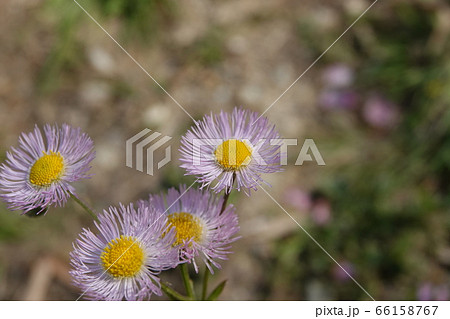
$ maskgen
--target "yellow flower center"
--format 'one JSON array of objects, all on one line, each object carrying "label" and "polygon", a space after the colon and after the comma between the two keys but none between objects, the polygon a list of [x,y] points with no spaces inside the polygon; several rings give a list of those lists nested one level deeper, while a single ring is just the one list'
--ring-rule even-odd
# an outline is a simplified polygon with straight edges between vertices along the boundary
[{"label": "yellow flower center", "polygon": [[102,261],[103,267],[109,274],[117,278],[132,277],[140,270],[144,262],[144,253],[138,242],[137,243],[134,237],[121,235],[120,238],[113,239],[104,249],[100,257]]},{"label": "yellow flower center", "polygon": [[214,153],[217,162],[226,170],[238,170],[243,167],[247,166],[250,162],[252,153],[251,147],[244,142],[239,140],[234,139],[230,139],[225,141],[217,147]]},{"label": "yellow flower center", "polygon": [[182,244],[186,241],[192,239],[196,242],[200,242],[202,238],[203,230],[202,224],[201,220],[197,217],[185,212],[181,212],[179,213],[173,213],[168,216],[168,225],[175,228],[176,232],[176,239],[173,246],[178,246],[176,245]]},{"label": "yellow flower center", "polygon": [[30,182],[35,185],[40,186],[47,186],[51,185],[55,181],[59,180],[64,170],[64,162],[63,158],[59,152],[57,153],[50,151],[49,155],[43,151],[43,156],[36,161],[31,168],[29,178]]}]

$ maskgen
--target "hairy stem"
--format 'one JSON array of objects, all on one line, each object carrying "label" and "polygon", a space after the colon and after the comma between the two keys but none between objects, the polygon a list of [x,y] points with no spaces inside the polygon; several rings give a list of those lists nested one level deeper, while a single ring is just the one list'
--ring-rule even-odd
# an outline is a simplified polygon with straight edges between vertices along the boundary
[{"label": "hairy stem", "polygon": [[71,193],[69,193],[71,198],[76,202],[87,212],[98,222],[100,222],[97,216],[86,204],[81,201],[78,197]]},{"label": "hairy stem", "polygon": [[191,300],[195,300],[195,293],[192,280],[191,279],[189,275],[188,269],[188,265],[185,263],[184,263],[180,265],[180,268],[184,285],[186,290],[186,293]]},{"label": "hairy stem", "polygon": [[210,272],[207,266],[205,266],[205,270],[204,275],[202,287],[202,293],[201,300],[206,300],[208,287],[208,283],[210,275]]}]

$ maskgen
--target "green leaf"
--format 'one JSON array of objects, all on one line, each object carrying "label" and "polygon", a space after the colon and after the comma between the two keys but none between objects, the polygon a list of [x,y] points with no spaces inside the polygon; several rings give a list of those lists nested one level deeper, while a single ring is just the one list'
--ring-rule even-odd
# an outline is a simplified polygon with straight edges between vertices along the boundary
[{"label": "green leaf", "polygon": [[215,301],[219,297],[223,290],[226,284],[227,280],[225,280],[219,284],[211,293],[206,300],[211,301]]},{"label": "green leaf", "polygon": [[161,283],[161,288],[164,292],[171,300],[182,301],[187,301],[192,300],[191,298],[184,296],[174,290],[167,285],[168,284]]}]

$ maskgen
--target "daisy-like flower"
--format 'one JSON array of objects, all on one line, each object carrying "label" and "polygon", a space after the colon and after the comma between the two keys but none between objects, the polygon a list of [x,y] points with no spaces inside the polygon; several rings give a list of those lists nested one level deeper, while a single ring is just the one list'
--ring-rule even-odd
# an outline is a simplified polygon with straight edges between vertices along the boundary
[{"label": "daisy-like flower", "polygon": [[157,214],[149,205],[140,205],[136,208],[131,204],[127,206],[120,205],[119,208],[111,207],[98,216],[100,223],[94,223],[100,234],[95,234],[88,229],[84,229],[74,244],[74,249],[71,253],[71,264],[73,268],[70,273],[76,286],[80,288],[87,299],[96,300],[148,300],[153,293],[161,295],[160,283],[157,274],[163,270],[175,267],[179,264],[178,249],[174,249],[175,233],[167,225],[167,217],[162,214]]},{"label": "daisy-like flower", "polygon": [[188,175],[195,175],[204,187],[210,185],[217,179],[216,183],[212,188],[216,193],[224,189],[229,193],[234,186],[239,191],[242,187],[248,195],[251,188],[255,190],[262,181],[261,174],[281,171],[280,152],[280,137],[274,126],[269,124],[268,119],[255,112],[236,107],[231,114],[223,112],[219,114],[206,115],[202,120],[197,122],[182,138],[180,147],[182,167],[186,169]]},{"label": "daisy-like flower", "polygon": [[79,129],[73,128],[64,123],[60,129],[57,125],[52,126],[47,124],[44,128],[44,135],[37,126],[32,133],[23,133],[19,139],[19,147],[7,152],[7,159],[0,167],[0,196],[7,203],[9,208],[13,210],[22,210],[26,212],[37,209],[44,211],[50,206],[63,206],[70,195],[76,193],[71,182],[90,177],[87,173],[90,168],[90,162],[94,159],[93,143],[90,137]]},{"label": "daisy-like flower", "polygon": [[220,269],[220,265],[216,260],[225,260],[230,252],[230,244],[239,238],[235,235],[239,231],[238,218],[232,205],[228,205],[221,214],[223,198],[214,195],[209,192],[203,190],[191,189],[187,190],[185,185],[181,185],[179,190],[173,188],[169,189],[167,195],[151,195],[147,205],[153,205],[158,212],[167,214],[167,224],[171,230],[175,230],[176,237],[173,246],[179,246],[180,257],[193,263],[195,270],[199,270],[194,258],[199,257],[213,273],[212,265]]}]

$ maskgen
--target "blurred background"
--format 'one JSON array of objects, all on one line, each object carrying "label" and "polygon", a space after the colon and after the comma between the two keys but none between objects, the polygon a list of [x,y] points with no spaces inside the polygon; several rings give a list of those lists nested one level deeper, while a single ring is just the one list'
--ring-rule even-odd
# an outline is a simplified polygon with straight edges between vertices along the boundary
[{"label": "blurred background", "polygon": [[[449,56],[450,4],[443,0],[379,0],[266,114],[284,138],[299,138],[299,145],[289,147],[289,164],[284,172],[265,177],[271,184],[270,193],[376,300],[448,300],[450,296],[450,196],[450,99]],[[0,161],[4,160],[7,149],[17,145],[19,133],[31,131],[35,124],[66,123],[80,127],[93,138],[97,154],[92,170],[95,176],[76,185],[79,196],[98,212],[110,205],[134,201],[173,186],[194,181],[178,165],[178,140],[194,122],[72,1],[66,0],[1,0],[0,8]],[[372,2],[368,0],[259,0],[78,0],[180,104],[198,120],[206,113],[242,106],[262,113],[303,72],[313,63]],[[367,296],[261,189],[250,196],[233,192],[230,201],[237,206],[242,238],[233,245],[233,253],[212,282],[229,279],[221,300],[369,300]],[[0,300],[75,300],[80,292],[71,286],[68,274],[71,245],[83,227],[92,227],[92,220],[77,205],[70,202],[65,208],[51,209],[45,217],[33,218],[8,211],[2,202],[0,208]],[[152,177],[125,166],[125,141],[145,127],[172,136],[172,161]],[[307,162],[301,166],[294,165],[305,138],[313,138],[327,166]],[[180,285],[178,273],[168,272],[161,276]]]}]

